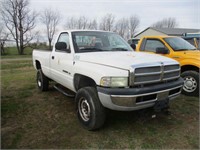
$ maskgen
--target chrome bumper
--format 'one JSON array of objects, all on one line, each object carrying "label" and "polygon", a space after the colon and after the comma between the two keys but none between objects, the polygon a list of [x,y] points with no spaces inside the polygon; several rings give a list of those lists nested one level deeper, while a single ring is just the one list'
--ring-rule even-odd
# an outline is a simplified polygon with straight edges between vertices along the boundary
[{"label": "chrome bumper", "polygon": [[130,95],[132,94],[126,95],[122,94],[124,95],[111,94],[99,92],[98,93],[99,98],[103,106],[110,109],[114,110],[125,111],[129,111],[143,109],[149,107],[151,107],[155,105],[156,101],[160,101],[168,99],[169,100],[171,100],[175,98],[180,95],[182,88],[183,85],[182,84],[175,87],[157,91],[140,94],[136,94]]}]

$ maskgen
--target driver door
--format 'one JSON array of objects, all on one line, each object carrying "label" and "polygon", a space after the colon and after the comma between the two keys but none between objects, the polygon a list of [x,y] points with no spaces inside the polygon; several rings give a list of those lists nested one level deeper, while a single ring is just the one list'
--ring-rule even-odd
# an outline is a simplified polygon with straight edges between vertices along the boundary
[{"label": "driver door", "polygon": [[[51,61],[52,75],[55,81],[61,84],[62,85],[66,86],[70,89],[73,90],[73,74],[72,70],[73,66],[73,55],[71,51],[69,52],[68,52],[64,50],[57,50],[56,47],[53,54],[52,52]],[[70,49],[69,35],[66,31],[65,33],[61,33],[59,37],[57,42],[65,42],[67,45],[67,49]]]},{"label": "driver door", "polygon": [[146,39],[144,45],[143,44],[143,48],[144,46],[143,51],[152,53],[156,53],[156,49],[159,48],[167,48],[165,46],[160,40],[156,39]]}]

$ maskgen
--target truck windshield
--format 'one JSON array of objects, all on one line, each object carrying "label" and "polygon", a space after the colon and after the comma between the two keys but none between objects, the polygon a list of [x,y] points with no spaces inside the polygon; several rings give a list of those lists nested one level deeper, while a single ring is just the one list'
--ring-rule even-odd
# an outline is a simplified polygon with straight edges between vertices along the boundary
[{"label": "truck windshield", "polygon": [[185,40],[181,38],[177,37],[167,37],[169,38],[164,38],[165,41],[171,46],[174,51],[189,50],[196,50],[196,48],[188,42]]},{"label": "truck windshield", "polygon": [[84,52],[91,52],[108,51],[133,51],[132,49],[126,41],[121,37],[117,34],[109,32],[90,31],[78,31],[76,32],[72,32],[73,44],[74,44],[75,52],[79,52],[77,53]]}]

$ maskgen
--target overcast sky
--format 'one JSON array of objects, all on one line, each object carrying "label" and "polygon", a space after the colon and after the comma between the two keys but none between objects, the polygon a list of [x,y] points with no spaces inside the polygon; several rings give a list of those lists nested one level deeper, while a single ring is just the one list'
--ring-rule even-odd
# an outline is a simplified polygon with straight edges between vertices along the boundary
[{"label": "overcast sky", "polygon": [[155,22],[164,18],[171,17],[176,18],[180,28],[200,28],[200,0],[31,0],[31,9],[38,11],[42,11],[45,8],[50,8],[56,10],[60,12],[62,16],[63,25],[66,19],[71,16],[76,16],[76,17],[84,15],[90,19],[97,18],[95,19],[100,20],[102,16],[108,13],[112,13],[116,19],[123,17],[128,17],[131,15],[137,15],[140,20],[140,24],[139,31],[143,30],[151,25]]}]

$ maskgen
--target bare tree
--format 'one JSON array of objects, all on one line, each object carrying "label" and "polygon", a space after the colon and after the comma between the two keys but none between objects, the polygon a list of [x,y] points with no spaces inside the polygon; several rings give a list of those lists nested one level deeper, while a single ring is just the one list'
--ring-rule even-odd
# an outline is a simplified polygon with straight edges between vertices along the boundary
[{"label": "bare tree", "polygon": [[[39,47],[38,46],[40,45],[42,37],[40,33],[42,32],[38,30],[36,30],[35,32],[34,30],[33,36],[34,42],[29,43],[28,47],[32,48],[33,49],[38,49]],[[43,39],[43,41],[44,41],[44,40]],[[47,47],[47,49],[48,49],[48,48]]]},{"label": "bare tree", "polygon": [[128,39],[129,35],[129,24],[128,19],[124,18],[122,18],[118,20],[115,25],[115,32],[116,32],[121,36],[126,39]]},{"label": "bare tree", "polygon": [[130,16],[129,21],[129,25],[130,37],[127,38],[132,38],[136,32],[138,27],[139,27],[140,21],[138,17],[136,16]]},{"label": "bare tree", "polygon": [[91,20],[88,24],[88,29],[92,29],[97,30],[98,29],[98,25],[96,19]]},{"label": "bare tree", "polygon": [[4,0],[1,2],[2,8],[1,7],[2,20],[3,20],[5,25],[11,34],[14,39],[15,40],[18,51],[18,52],[21,56],[24,52],[25,47],[29,45],[28,44],[33,38],[31,32],[32,28],[33,30],[35,26],[35,20],[37,15],[35,12],[31,12],[29,8],[29,0]]},{"label": "bare tree", "polygon": [[67,20],[66,24],[65,25],[66,28],[69,29],[76,29],[77,27],[77,21],[75,17],[69,17]]},{"label": "bare tree", "polygon": [[103,17],[100,22],[99,28],[102,30],[109,31],[113,31],[114,29],[115,16],[112,14],[107,14],[104,16]]},{"label": "bare tree", "polygon": [[0,47],[1,55],[5,54],[5,50],[4,45],[5,47],[5,42],[8,41],[9,37],[9,33],[7,32],[6,31],[3,23],[1,21],[0,24]]},{"label": "bare tree", "polygon": [[90,20],[85,17],[86,16],[81,16],[77,18],[76,18],[72,16],[73,17],[70,17],[68,18],[66,23],[65,26],[67,29],[97,29],[98,24],[97,23],[96,19]]},{"label": "bare tree", "polygon": [[155,22],[157,23],[152,24],[152,27],[161,28],[173,28],[178,27],[178,24],[175,18],[170,17],[168,18],[164,18],[163,20],[159,21]]},{"label": "bare tree", "polygon": [[42,13],[40,17],[41,22],[46,26],[47,37],[48,39],[49,45],[49,49],[51,49],[51,44],[56,31],[56,27],[58,26],[60,19],[61,18],[59,13],[57,12],[59,11],[53,11],[52,9],[46,8]]},{"label": "bare tree", "polygon": [[88,19],[84,16],[80,16],[77,20],[77,29],[87,29],[88,27]]}]

